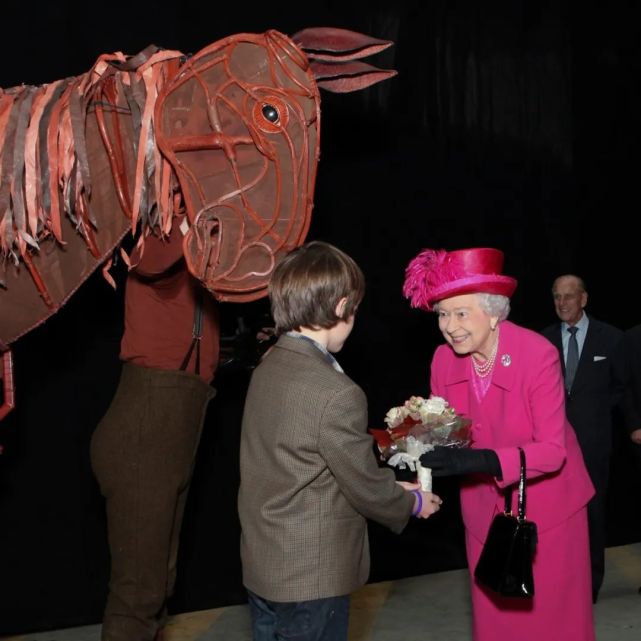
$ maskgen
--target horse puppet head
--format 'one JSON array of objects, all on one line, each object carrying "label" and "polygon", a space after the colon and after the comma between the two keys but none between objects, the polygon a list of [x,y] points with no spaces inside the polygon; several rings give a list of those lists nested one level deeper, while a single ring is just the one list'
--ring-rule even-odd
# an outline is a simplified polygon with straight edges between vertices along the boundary
[{"label": "horse puppet head", "polygon": [[159,97],[155,109],[156,137],[158,145],[178,176],[191,227],[184,241],[184,253],[189,270],[218,300],[251,301],[265,295],[269,278],[279,258],[303,242],[309,229],[319,150],[320,128],[320,100],[318,86],[340,93],[357,90],[391,76],[396,72],[380,70],[357,59],[384,49],[392,43],[343,30],[321,28],[305,30],[290,38],[274,30],[259,35],[239,34],[212,44],[187,61]]}]

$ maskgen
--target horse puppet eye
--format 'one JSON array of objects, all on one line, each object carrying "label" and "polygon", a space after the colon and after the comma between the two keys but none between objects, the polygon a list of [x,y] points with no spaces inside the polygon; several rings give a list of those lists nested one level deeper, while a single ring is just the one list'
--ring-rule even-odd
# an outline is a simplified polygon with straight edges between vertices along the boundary
[{"label": "horse puppet eye", "polygon": [[265,97],[254,105],[253,110],[253,119],[256,126],[265,133],[280,133],[287,126],[288,120],[288,110],[287,105],[281,98],[270,95]]},{"label": "horse puppet eye", "polygon": [[280,117],[277,108],[272,105],[268,104],[264,104],[262,107],[262,113],[266,120],[272,123],[277,123]]}]

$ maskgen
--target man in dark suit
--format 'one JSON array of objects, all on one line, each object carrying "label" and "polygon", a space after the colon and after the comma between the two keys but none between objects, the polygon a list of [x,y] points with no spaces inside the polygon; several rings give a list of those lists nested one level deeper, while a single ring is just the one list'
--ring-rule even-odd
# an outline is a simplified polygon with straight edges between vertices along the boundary
[{"label": "man in dark suit", "polygon": [[568,418],[575,430],[590,476],[597,492],[588,505],[588,515],[592,574],[593,602],[596,602],[603,580],[606,518],[605,508],[612,437],[612,409],[622,398],[624,377],[622,353],[623,331],[589,316],[583,311],[589,298],[584,281],[575,275],[562,275],[555,280],[552,289],[555,310],[561,322],[548,327],[542,332],[559,350],[566,385],[566,410]]}]

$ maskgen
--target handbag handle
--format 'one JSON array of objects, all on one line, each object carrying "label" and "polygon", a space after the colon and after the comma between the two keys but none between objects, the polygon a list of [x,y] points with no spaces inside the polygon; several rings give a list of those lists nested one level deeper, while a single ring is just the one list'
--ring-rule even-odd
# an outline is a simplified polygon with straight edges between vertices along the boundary
[{"label": "handbag handle", "polygon": [[[518,488],[518,510],[517,517],[519,521],[525,520],[526,498],[526,458],[523,448],[519,447],[520,463],[520,474]],[[505,494],[505,514],[512,514],[512,489],[510,486]]]}]

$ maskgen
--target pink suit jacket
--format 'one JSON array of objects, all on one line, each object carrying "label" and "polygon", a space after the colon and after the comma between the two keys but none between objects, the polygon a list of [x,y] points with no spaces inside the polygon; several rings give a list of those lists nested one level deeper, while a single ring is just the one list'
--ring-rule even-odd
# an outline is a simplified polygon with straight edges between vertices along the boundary
[{"label": "pink suit jacket", "polygon": [[[485,475],[469,475],[462,480],[461,499],[463,518],[467,530],[480,541],[484,541],[493,516],[504,509],[503,487],[517,483],[519,476],[519,461],[518,446],[524,447],[527,463],[527,517],[537,523],[540,532],[557,525],[586,505],[594,491],[583,461],[574,430],[566,419],[564,390],[558,352],[548,340],[536,333],[504,320],[500,325],[500,341],[490,387],[484,399],[479,403],[472,386],[470,356],[457,356],[448,344],[437,347],[431,367],[431,393],[446,399],[457,412],[472,418],[472,448],[492,448],[498,455],[503,473],[502,482]],[[514,490],[512,501],[515,511],[517,495]]]}]

